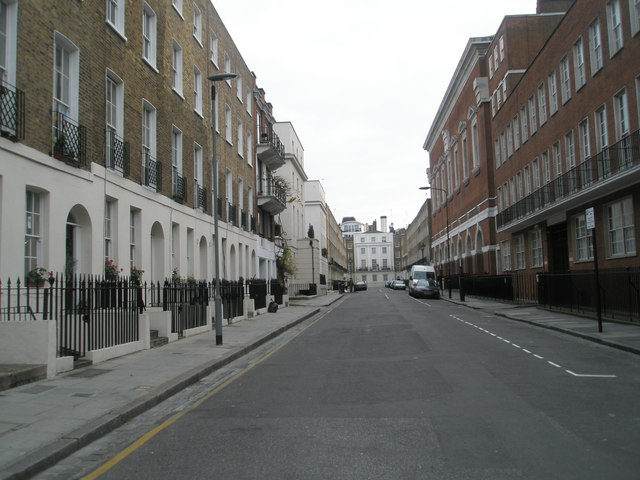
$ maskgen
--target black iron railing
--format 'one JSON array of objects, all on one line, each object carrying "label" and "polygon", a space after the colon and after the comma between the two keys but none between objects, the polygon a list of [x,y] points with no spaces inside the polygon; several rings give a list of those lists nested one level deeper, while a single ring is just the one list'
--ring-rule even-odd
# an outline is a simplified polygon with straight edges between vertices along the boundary
[{"label": "black iron railing", "polygon": [[186,330],[207,325],[207,316],[206,314],[210,296],[209,290],[209,286],[207,282],[173,282],[168,280],[164,282],[163,291],[163,298],[162,305],[164,311],[171,311],[172,315],[172,319],[171,328],[173,333],[178,333],[181,337]]},{"label": "black iron railing", "polygon": [[53,111],[53,156],[59,159],[78,166],[84,166],[86,163],[86,128],[59,111]]},{"label": "black iron railing", "polygon": [[636,168],[640,165],[640,129],[610,147],[606,148],[597,155],[589,158],[566,173],[558,177],[516,203],[498,213],[497,218],[497,227],[501,228],[530,215],[537,211],[578,193],[585,189],[596,185],[619,175],[624,175],[629,169]]},{"label": "black iron railing", "polygon": [[272,196],[278,199],[281,203],[286,204],[286,189],[281,183],[276,181],[270,174],[269,176],[260,179],[258,187],[258,194],[262,196]]},{"label": "black iron railing", "polygon": [[263,131],[260,135],[260,143],[265,144],[271,144],[274,149],[282,156],[284,157],[285,153],[285,149],[284,145],[280,140],[277,134],[272,130],[267,131]]},{"label": "black iron railing", "polygon": [[187,192],[187,183],[185,177],[179,174],[177,170],[174,169],[172,172],[172,196],[175,201],[182,203],[186,200]]},{"label": "black iron railing", "polygon": [[197,181],[194,180],[194,206],[196,209],[207,210],[207,191],[199,185]]},{"label": "black iron railing", "polygon": [[129,175],[130,168],[129,153],[129,142],[125,141],[120,137],[111,129],[106,129],[106,155],[107,167],[112,170],[119,172],[125,176]]},{"label": "black iron railing", "polygon": [[141,181],[142,185],[152,188],[159,192],[162,188],[162,164],[148,153],[150,152],[144,151],[142,155],[142,177]]},{"label": "black iron railing", "polygon": [[24,139],[25,122],[25,97],[24,92],[5,82],[0,82],[0,134],[14,141],[18,141]]}]

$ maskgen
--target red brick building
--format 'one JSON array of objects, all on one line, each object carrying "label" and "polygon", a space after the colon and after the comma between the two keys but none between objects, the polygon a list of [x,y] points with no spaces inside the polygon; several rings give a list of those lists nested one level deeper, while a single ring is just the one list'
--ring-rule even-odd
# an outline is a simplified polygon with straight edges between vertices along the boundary
[{"label": "red brick building", "polygon": [[443,273],[480,273],[563,271],[594,268],[593,238],[585,220],[585,209],[593,206],[599,266],[606,267],[640,266],[636,251],[640,205],[640,166],[638,134],[640,78],[640,0],[601,0],[585,2],[539,0],[536,14],[505,17],[494,37],[470,39],[424,144],[430,156],[429,183],[433,190],[433,258]]},{"label": "red brick building", "polygon": [[[538,271],[557,272],[594,268],[593,238],[585,217],[585,210],[593,206],[598,262],[601,268],[639,266],[636,244],[640,207],[640,161],[638,149],[638,93],[640,89],[640,3],[636,0],[574,2],[517,82],[504,86],[501,102],[497,94],[492,125],[494,147],[499,147],[493,166],[498,210],[496,225],[500,247],[499,264],[502,271]],[[521,39],[512,36],[503,23],[497,34],[505,38],[505,56],[509,57],[511,48],[520,49]]]}]

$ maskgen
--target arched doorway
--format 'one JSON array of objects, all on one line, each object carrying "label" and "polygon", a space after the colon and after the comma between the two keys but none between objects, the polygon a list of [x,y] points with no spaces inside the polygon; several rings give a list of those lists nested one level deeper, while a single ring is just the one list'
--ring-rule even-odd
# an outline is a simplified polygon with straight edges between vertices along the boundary
[{"label": "arched doorway", "polygon": [[208,247],[206,237],[202,236],[199,242],[199,280],[209,280],[208,265]]},{"label": "arched doorway", "polygon": [[66,222],[65,237],[65,275],[72,275],[78,273],[92,273],[91,256],[91,241],[92,237],[91,222],[89,215],[85,207],[81,205],[75,205],[69,212]]},{"label": "arched doorway", "polygon": [[165,245],[164,232],[160,222],[155,222],[152,227],[150,237],[150,263],[151,267],[150,278],[152,282],[160,282],[164,281],[165,273]]}]

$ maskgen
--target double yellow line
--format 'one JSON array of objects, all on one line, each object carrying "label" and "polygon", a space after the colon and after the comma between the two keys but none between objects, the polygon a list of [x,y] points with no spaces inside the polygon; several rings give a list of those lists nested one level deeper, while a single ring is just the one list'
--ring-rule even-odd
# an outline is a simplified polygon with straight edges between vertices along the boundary
[{"label": "double yellow line", "polygon": [[174,423],[182,417],[199,406],[208,399],[215,395],[242,376],[277,352],[311,327],[316,323],[327,315],[333,309],[329,309],[285,342],[281,344],[244,368],[209,392],[186,409],[175,414],[143,435],[111,459],[103,464],[98,468],[87,475],[81,478],[81,480],[93,480],[98,478],[119,463],[162,431]]}]

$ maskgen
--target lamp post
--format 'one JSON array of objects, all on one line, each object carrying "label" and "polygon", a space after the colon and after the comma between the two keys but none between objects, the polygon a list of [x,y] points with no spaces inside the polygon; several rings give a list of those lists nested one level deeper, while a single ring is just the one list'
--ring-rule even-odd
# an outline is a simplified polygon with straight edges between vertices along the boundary
[{"label": "lamp post", "polygon": [[229,80],[238,76],[234,73],[222,73],[209,76],[207,80],[211,81],[212,135],[212,170],[213,198],[214,240],[214,307],[215,325],[216,345],[222,345],[223,341],[222,334],[222,311],[220,289],[219,266],[219,245],[218,222],[218,165],[216,153],[216,126],[217,121],[215,107],[215,98],[216,94],[215,87],[215,82]]},{"label": "lamp post", "polygon": [[[446,238],[447,242],[446,246],[447,260],[447,264],[448,276],[452,275],[451,274],[450,255],[450,244],[449,229],[448,198],[448,194],[446,190],[435,187],[428,186],[424,187],[419,187],[420,190],[435,190],[439,191],[444,192],[446,199],[445,207],[446,215]],[[451,300],[452,294],[451,280],[449,277],[448,282],[449,283],[448,290],[448,295]]]}]

